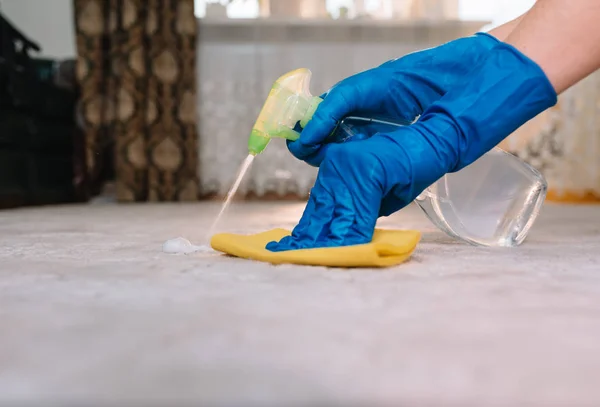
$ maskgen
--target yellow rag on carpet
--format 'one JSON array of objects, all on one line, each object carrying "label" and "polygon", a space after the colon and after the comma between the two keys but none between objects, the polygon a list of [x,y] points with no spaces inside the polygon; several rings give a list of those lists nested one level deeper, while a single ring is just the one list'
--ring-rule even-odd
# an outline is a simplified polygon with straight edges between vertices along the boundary
[{"label": "yellow rag on carpet", "polygon": [[273,264],[292,264],[350,268],[357,267],[387,267],[397,265],[407,260],[415,249],[421,237],[420,232],[413,230],[375,230],[372,242],[367,244],[342,247],[304,249],[279,252],[272,252],[264,248],[270,241],[277,241],[286,236],[290,235],[290,231],[283,229],[276,229],[253,235],[244,235],[224,233],[214,235],[211,240],[212,249],[237,257],[266,262]]}]

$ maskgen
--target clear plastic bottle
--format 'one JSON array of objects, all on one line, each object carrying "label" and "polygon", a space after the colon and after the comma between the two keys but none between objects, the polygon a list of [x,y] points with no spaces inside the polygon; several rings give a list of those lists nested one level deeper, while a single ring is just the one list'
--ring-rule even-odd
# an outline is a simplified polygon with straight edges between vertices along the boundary
[{"label": "clear plastic bottle", "polygon": [[[424,191],[415,201],[433,223],[446,234],[474,245],[496,247],[515,247],[523,242],[538,215],[546,196],[547,184],[541,173],[517,157],[498,148],[494,148],[472,164],[455,173],[447,174]],[[354,137],[367,138],[378,132],[393,131],[396,127],[408,124],[370,118],[348,117],[339,124],[334,136],[337,142],[342,142]]]}]

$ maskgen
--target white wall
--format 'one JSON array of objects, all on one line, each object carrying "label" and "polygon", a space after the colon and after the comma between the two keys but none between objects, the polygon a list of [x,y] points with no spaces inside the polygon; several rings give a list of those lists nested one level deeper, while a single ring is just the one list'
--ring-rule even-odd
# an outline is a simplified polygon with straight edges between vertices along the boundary
[{"label": "white wall", "polygon": [[41,46],[42,51],[38,56],[62,59],[76,56],[73,9],[71,0],[0,0],[0,11],[21,31],[29,38]]},{"label": "white wall", "polygon": [[[490,28],[500,25],[517,17],[529,9],[535,2],[535,0],[459,0],[459,18],[467,20],[483,20],[492,21],[492,24],[486,28]],[[228,11],[230,17],[254,17],[258,15],[258,11],[257,0],[238,0]],[[328,9],[335,15],[337,9],[341,6],[350,6],[354,0],[322,0],[327,2]],[[224,3],[226,0],[195,0],[196,14],[199,17],[204,17],[205,12],[206,1]],[[367,4],[375,6],[382,0],[367,0]]]},{"label": "white wall", "polygon": [[517,17],[525,12],[532,7],[536,0],[459,0],[459,15],[461,19],[470,20],[485,20],[493,22],[485,29],[490,29],[509,21]]}]

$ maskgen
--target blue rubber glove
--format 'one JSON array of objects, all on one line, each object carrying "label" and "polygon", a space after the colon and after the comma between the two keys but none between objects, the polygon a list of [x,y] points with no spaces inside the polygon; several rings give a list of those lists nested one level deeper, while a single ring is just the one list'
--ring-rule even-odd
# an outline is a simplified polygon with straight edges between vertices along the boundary
[{"label": "blue rubber glove", "polygon": [[556,92],[539,66],[512,46],[501,43],[494,48],[485,59],[470,72],[467,79],[431,105],[413,125],[402,127],[392,133],[379,133],[364,141],[332,145],[320,167],[318,176],[303,216],[290,237],[267,244],[267,250],[278,251],[305,248],[341,246],[367,243],[371,241],[376,222],[381,210],[382,199],[386,196],[394,196],[396,206],[387,208],[387,214],[393,213],[411,202],[426,188],[447,173],[457,171],[472,163],[526,122],[556,103]]},{"label": "blue rubber glove", "polygon": [[335,136],[329,137],[340,120],[349,115],[398,120],[411,123],[428,107],[464,78],[467,74],[499,41],[491,35],[484,33],[478,33],[472,36],[461,38],[433,48],[412,53],[395,60],[387,62],[380,66],[349,77],[336,84],[326,95],[297,141],[288,142],[288,148],[295,157],[314,166],[319,166],[331,144],[339,141]]}]

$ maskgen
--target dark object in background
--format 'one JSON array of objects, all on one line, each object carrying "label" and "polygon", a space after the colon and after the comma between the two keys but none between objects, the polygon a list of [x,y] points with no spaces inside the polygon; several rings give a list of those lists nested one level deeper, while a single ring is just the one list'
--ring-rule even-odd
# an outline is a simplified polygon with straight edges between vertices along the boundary
[{"label": "dark object in background", "polygon": [[77,88],[75,84],[74,61],[62,62],[31,57],[32,52],[40,51],[40,47],[20,32],[0,13],[0,208],[74,202],[88,199],[87,194],[76,176],[75,168],[86,168],[81,162],[83,155],[76,142],[83,134],[76,126],[75,111],[77,100]]}]

